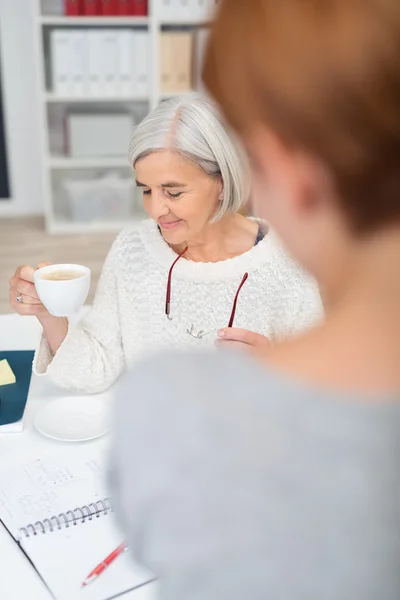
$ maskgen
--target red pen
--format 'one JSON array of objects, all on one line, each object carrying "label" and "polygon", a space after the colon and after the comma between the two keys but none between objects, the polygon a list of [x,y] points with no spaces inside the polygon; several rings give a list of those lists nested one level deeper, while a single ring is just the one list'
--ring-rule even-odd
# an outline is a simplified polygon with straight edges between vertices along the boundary
[{"label": "red pen", "polygon": [[82,583],[82,587],[86,586],[93,582],[115,559],[122,554],[129,548],[125,543],[120,545],[112,552],[99,564],[93,569]]}]

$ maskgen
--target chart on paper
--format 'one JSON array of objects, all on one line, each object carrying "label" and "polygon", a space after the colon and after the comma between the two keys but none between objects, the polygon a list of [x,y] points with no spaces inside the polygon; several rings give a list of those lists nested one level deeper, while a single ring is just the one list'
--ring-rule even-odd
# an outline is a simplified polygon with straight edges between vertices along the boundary
[{"label": "chart on paper", "polygon": [[68,454],[37,459],[23,467],[1,475],[0,480],[0,517],[13,534],[19,529],[30,523],[34,523],[82,505],[103,499],[107,494],[104,482],[104,462],[101,455],[86,455],[82,453],[78,455]]}]

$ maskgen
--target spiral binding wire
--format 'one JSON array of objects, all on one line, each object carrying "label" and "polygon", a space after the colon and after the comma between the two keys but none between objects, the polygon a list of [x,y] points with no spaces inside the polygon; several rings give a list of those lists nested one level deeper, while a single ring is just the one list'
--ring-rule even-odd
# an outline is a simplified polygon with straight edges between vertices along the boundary
[{"label": "spiral binding wire", "polygon": [[112,500],[108,497],[107,498],[65,512],[55,516],[31,523],[20,529],[20,535],[28,538],[32,536],[49,533],[76,525],[79,523],[84,523],[92,520],[113,511]]}]

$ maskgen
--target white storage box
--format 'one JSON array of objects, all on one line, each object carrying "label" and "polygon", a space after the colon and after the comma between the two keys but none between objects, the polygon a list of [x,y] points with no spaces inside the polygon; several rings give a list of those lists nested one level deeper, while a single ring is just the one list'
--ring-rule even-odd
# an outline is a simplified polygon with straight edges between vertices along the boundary
[{"label": "white storage box", "polygon": [[67,146],[68,154],[72,157],[78,158],[83,157],[96,157],[127,156],[129,144],[134,124],[134,120],[131,114],[127,113],[108,113],[71,113],[66,117],[67,121]]},{"label": "white storage box", "polygon": [[75,180],[64,180],[62,184],[68,203],[70,216],[75,222],[85,222],[123,221],[128,220],[132,217],[134,197],[134,185],[131,179],[111,174],[97,179]]}]

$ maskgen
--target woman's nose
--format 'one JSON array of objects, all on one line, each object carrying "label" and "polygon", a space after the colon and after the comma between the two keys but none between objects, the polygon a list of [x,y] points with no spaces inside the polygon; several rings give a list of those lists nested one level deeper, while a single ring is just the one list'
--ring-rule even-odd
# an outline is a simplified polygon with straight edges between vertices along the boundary
[{"label": "woman's nose", "polygon": [[170,212],[167,203],[165,202],[165,198],[163,194],[152,194],[152,205],[151,210],[156,220],[161,217],[166,215]]}]

